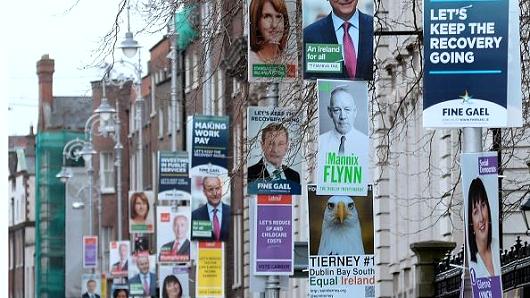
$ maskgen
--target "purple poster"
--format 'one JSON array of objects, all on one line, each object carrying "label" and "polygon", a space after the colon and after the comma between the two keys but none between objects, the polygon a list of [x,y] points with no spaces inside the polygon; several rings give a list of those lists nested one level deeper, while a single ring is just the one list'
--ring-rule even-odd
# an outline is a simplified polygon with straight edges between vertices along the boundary
[{"label": "purple poster", "polygon": [[95,236],[84,236],[83,239],[83,268],[96,268],[97,266],[97,237]]},{"label": "purple poster", "polygon": [[480,153],[463,153],[461,159],[463,193],[464,197],[466,240],[466,246],[473,297],[483,297],[502,298],[502,273],[500,257],[499,221],[498,178],[498,167],[497,152],[482,152]]},{"label": "purple poster", "polygon": [[292,231],[292,195],[258,195],[256,209],[255,258],[254,275],[293,275],[293,251],[294,247]]}]

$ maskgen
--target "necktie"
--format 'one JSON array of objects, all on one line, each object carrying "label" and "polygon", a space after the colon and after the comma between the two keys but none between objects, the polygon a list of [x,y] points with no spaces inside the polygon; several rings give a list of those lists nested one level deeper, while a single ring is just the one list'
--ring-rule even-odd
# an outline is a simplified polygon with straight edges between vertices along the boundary
[{"label": "necktie", "polygon": [[353,42],[348,32],[350,26],[350,22],[344,22],[343,25],[344,34],[343,37],[343,44],[345,63],[346,69],[350,78],[354,78],[356,73],[356,69],[357,59]]},{"label": "necktie", "polygon": [[216,241],[219,241],[220,239],[220,226],[219,221],[217,215],[217,209],[214,209],[213,212],[213,227],[214,237]]},{"label": "necktie", "polygon": [[178,241],[175,241],[172,249],[172,255],[176,255],[178,251],[179,243]]},{"label": "necktie", "polygon": [[274,175],[273,179],[276,180],[282,179],[281,175],[281,171],[277,169],[273,171],[273,177]]},{"label": "necktie", "polygon": [[341,142],[339,146],[339,155],[343,155],[345,150],[345,138],[346,140],[345,136],[341,136]]},{"label": "necktie", "polygon": [[144,275],[144,281],[143,285],[144,289],[144,295],[149,295],[149,286],[147,281],[147,277],[148,276]]}]

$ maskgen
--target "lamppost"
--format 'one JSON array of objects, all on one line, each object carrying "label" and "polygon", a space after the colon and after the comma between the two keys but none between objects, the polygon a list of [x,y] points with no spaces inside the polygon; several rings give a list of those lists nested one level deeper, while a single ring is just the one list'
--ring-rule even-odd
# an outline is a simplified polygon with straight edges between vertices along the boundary
[{"label": "lamppost", "polygon": [[66,162],[68,159],[78,161],[81,156],[85,162],[85,166],[87,167],[87,172],[89,176],[88,196],[89,202],[89,235],[93,236],[92,212],[93,204],[93,192],[92,194],[93,186],[93,179],[92,175],[93,171],[92,164],[92,155],[96,154],[96,151],[92,149],[92,144],[78,138],[76,138],[66,143],[63,149],[63,162],[61,170],[56,176],[61,182],[65,183],[73,176],[69,168],[66,167]]},{"label": "lamppost", "polygon": [[131,65],[135,68],[137,77],[136,86],[136,117],[138,132],[138,155],[137,162],[138,166],[137,171],[138,181],[136,189],[141,191],[143,188],[143,131],[142,124],[143,106],[144,102],[141,93],[142,74],[141,63],[141,57],[139,50],[141,47],[133,37],[133,34],[130,29],[130,8],[128,5],[127,10],[128,31],[125,35],[125,39],[118,48],[122,49],[124,55],[129,58],[133,58],[138,52],[138,64],[137,66],[130,62],[121,60]]},{"label": "lamppost", "polygon": [[[522,211],[522,215],[526,228],[526,235],[530,235],[530,197],[529,197],[526,202],[522,203],[520,207],[521,213]],[[526,164],[530,173],[530,159],[526,161]]]}]

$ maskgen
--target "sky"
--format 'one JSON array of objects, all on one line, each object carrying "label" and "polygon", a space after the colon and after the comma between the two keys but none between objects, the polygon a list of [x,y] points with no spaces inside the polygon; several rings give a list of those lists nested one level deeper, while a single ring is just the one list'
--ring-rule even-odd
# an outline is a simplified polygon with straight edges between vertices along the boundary
[{"label": "sky", "polygon": [[[110,29],[117,13],[119,1],[113,0],[60,0],[46,1],[29,0],[25,1],[7,1],[2,10],[9,13],[3,13],[3,37],[2,80],[5,88],[2,93],[6,106],[8,123],[7,128],[8,135],[25,135],[29,133],[30,125],[34,125],[35,133],[38,119],[38,79],[36,73],[36,64],[43,54],[49,54],[50,58],[55,60],[55,68],[53,90],[54,96],[91,96],[90,82],[101,78],[103,71],[96,67],[90,67],[101,39]],[[142,45],[142,67],[145,71],[150,48],[161,39],[165,32],[153,34],[135,34],[134,38]],[[139,19],[131,10],[131,31],[142,28]],[[125,13],[120,21],[123,28],[118,37],[118,43],[123,40],[126,30]],[[115,58],[122,59],[121,50],[117,50]]]}]

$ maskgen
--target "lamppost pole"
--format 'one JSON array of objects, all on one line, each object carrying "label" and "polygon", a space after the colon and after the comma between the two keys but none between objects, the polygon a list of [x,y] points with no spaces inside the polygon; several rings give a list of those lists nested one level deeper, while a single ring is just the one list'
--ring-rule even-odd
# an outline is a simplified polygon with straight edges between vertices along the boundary
[{"label": "lamppost pole", "polygon": [[170,44],[171,56],[171,111],[173,124],[172,122],[171,127],[171,150],[176,153],[177,145],[177,135],[176,137],[177,126],[179,122],[177,118],[177,93],[181,89],[178,89],[177,70],[179,66],[178,55],[178,35],[176,29],[176,17],[174,11],[173,16],[170,26],[169,25],[171,38]]},{"label": "lamppost pole", "polygon": [[116,119],[116,124],[115,135],[116,143],[114,147],[116,157],[114,166],[115,165],[117,173],[117,206],[118,212],[117,210],[118,232],[118,240],[121,241],[122,239],[122,183],[121,178],[122,180],[121,167],[121,156],[123,148],[121,141],[121,124],[119,114],[119,103],[120,102],[116,101],[116,112],[117,110]]}]

